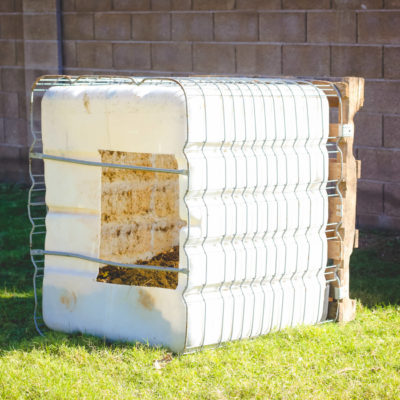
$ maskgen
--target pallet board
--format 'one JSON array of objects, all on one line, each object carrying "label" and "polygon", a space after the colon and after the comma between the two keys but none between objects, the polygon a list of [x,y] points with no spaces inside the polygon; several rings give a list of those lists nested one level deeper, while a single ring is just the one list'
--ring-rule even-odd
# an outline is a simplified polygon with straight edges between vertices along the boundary
[{"label": "pallet board", "polygon": [[[342,154],[337,154],[337,158],[330,159],[329,179],[334,180],[342,179],[338,184],[343,198],[333,197],[329,200],[329,222],[341,223],[339,228],[340,240],[330,240],[328,246],[328,257],[333,260],[333,264],[337,266],[337,274],[340,282],[332,280],[330,290],[330,300],[328,312],[328,318],[336,319],[340,322],[352,321],[355,317],[356,301],[349,298],[350,257],[354,248],[358,246],[358,232],[355,228],[357,179],[361,178],[361,162],[355,159],[353,154],[354,134],[354,116],[363,105],[364,99],[364,79],[356,77],[348,77],[339,79],[332,79],[341,96],[341,102],[339,97],[329,97],[329,106],[337,110],[341,124],[330,124],[330,137],[329,141],[333,142],[339,140],[338,144]],[[339,131],[342,124],[343,132]],[[322,81],[315,81],[316,85]],[[326,276],[331,279],[330,275]]]}]

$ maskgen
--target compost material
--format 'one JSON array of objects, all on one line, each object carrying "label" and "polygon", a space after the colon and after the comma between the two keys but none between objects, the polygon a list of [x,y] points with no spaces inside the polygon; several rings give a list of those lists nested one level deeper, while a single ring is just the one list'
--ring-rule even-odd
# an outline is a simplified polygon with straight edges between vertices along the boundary
[{"label": "compost material", "polygon": [[[178,282],[178,273],[172,272],[137,269],[118,267],[107,265],[99,269],[99,273],[97,277],[97,281],[102,282],[116,284],[136,286],[153,287],[176,289]],[[134,264],[160,266],[167,267],[178,268],[179,262],[179,246],[173,246],[170,250],[160,253],[148,260],[139,260]]]}]

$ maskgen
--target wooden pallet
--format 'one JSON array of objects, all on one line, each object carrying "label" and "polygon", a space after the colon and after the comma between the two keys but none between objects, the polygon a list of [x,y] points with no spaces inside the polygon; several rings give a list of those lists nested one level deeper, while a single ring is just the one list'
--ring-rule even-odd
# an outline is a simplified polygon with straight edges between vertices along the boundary
[{"label": "wooden pallet", "polygon": [[[343,197],[329,197],[329,223],[342,221],[339,230],[341,240],[328,240],[328,257],[333,260],[333,265],[337,265],[337,273],[340,283],[336,281],[331,282],[329,296],[328,319],[336,319],[340,322],[352,321],[355,317],[356,302],[349,297],[349,269],[350,257],[354,247],[358,247],[358,230],[355,229],[357,180],[361,174],[361,162],[355,159],[353,153],[354,133],[354,124],[353,120],[356,113],[362,106],[364,101],[364,79],[355,77],[348,77],[337,80],[331,79],[340,93],[342,101],[340,105],[339,97],[329,97],[329,106],[338,112],[339,120],[344,125],[341,133],[340,124],[330,124],[330,137],[339,138],[339,146],[343,155],[337,154],[336,158],[330,159],[329,172],[329,180],[336,180],[343,177],[338,186]],[[334,142],[338,139],[328,139]],[[316,85],[321,81],[315,81]],[[346,136],[342,137],[344,132]],[[334,271],[334,267],[330,271]]]}]

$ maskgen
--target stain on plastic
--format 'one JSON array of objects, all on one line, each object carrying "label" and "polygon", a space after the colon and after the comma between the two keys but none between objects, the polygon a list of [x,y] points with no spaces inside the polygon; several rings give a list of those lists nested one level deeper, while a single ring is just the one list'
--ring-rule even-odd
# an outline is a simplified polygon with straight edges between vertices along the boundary
[{"label": "stain on plastic", "polygon": [[76,305],[77,299],[75,292],[64,291],[62,295],[60,297],[60,301],[66,308],[68,310],[72,312],[74,309]]},{"label": "stain on plastic", "polygon": [[138,301],[144,308],[150,311],[154,308],[154,303],[155,303],[154,299],[152,295],[146,291],[142,289],[139,289],[138,292],[139,296]]},{"label": "stain on plastic", "polygon": [[85,93],[83,97],[83,102],[85,109],[86,110],[89,115],[90,113],[90,101],[89,97],[87,93]]}]

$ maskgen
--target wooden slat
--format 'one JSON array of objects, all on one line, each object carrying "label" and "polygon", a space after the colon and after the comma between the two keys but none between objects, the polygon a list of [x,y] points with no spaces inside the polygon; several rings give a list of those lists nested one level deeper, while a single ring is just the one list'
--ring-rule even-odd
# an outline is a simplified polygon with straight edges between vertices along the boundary
[{"label": "wooden slat", "polygon": [[359,246],[359,230],[357,229],[355,230],[354,243],[354,248],[358,248]]},{"label": "wooden slat", "polygon": [[329,302],[328,313],[328,319],[335,319],[336,317],[339,322],[351,321],[355,319],[356,311],[356,301],[349,298],[345,298],[339,301],[335,300]]},{"label": "wooden slat", "polygon": [[339,136],[339,124],[335,123],[331,123],[330,125],[329,123],[329,137],[328,142],[335,142]]},{"label": "wooden slat", "polygon": [[339,101],[335,91],[330,82],[321,80],[315,80],[314,79],[313,84],[321,86],[322,90],[323,90],[330,93],[325,93],[327,94],[327,98],[329,105],[329,107],[332,107],[337,108],[339,105]]},{"label": "wooden slat", "polygon": [[342,241],[338,240],[328,240],[328,258],[332,259],[341,260],[343,259],[343,250]]},{"label": "wooden slat", "polygon": [[329,180],[339,180],[340,178],[344,179],[344,174],[346,170],[346,166],[335,159],[330,159],[329,162]]},{"label": "wooden slat", "polygon": [[329,212],[328,223],[340,222],[341,218],[341,214],[340,210],[342,201],[339,197],[330,197],[329,200]]},{"label": "wooden slat", "polygon": [[350,78],[343,78],[340,87],[345,83],[345,88],[341,89],[342,101],[342,107],[343,109],[341,115],[342,120],[340,121],[344,124],[353,124],[353,120],[355,115],[362,106],[364,102],[364,78],[348,77]]},{"label": "wooden slat", "polygon": [[357,179],[360,179],[361,177],[361,160],[356,160],[357,174]]},{"label": "wooden slat", "polygon": [[339,310],[338,321],[341,322],[346,322],[354,320],[356,315],[356,300],[347,297],[339,301]]}]

